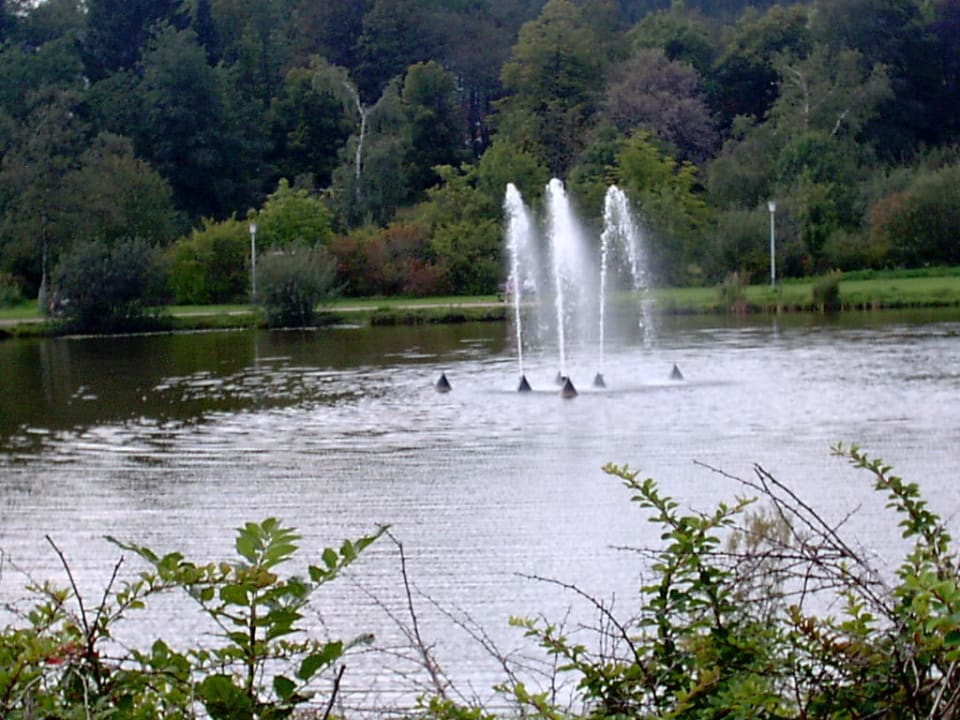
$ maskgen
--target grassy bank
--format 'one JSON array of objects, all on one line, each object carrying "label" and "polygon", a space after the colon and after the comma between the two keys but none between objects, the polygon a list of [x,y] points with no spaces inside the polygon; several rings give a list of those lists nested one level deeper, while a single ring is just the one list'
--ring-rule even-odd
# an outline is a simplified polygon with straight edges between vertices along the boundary
[{"label": "grassy bank", "polygon": [[[934,270],[880,273],[866,272],[833,277],[782,281],[772,288],[768,285],[735,285],[654,289],[650,291],[658,312],[665,314],[704,314],[845,311],[882,309],[960,307],[960,268],[943,268]],[[377,326],[478,321],[503,321],[509,316],[509,307],[502,298],[493,295],[470,297],[338,299],[324,306],[320,314],[321,324],[367,324]],[[192,330],[261,327],[265,323],[260,309],[244,304],[203,306],[178,306],[167,308],[168,316],[160,321],[159,329]],[[26,302],[11,308],[0,308],[0,338],[42,336],[54,333],[56,329],[40,315],[35,302]],[[824,290],[832,287],[831,303],[823,302]],[[634,297],[624,297],[623,302],[636,302]]]},{"label": "grassy bank", "polygon": [[[717,287],[689,288],[663,288],[652,291],[658,309],[665,313],[794,312],[818,312],[827,309],[814,293],[815,286],[830,282],[822,278],[803,280],[788,280],[778,283],[773,289],[768,285],[751,285],[731,289],[725,294]],[[891,274],[864,278],[851,278],[841,277],[837,283],[837,310],[847,310],[954,307],[960,306],[960,275],[944,275],[917,277],[904,277]]]}]

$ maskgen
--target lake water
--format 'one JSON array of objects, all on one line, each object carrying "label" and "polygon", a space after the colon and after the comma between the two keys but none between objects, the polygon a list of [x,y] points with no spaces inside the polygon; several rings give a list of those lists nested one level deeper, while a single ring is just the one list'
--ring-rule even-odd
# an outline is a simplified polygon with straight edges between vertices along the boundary
[{"label": "lake water", "polygon": [[[605,462],[625,464],[656,480],[684,506],[705,510],[740,491],[739,484],[703,465],[747,478],[757,462],[835,521],[854,511],[845,531],[881,564],[897,560],[899,534],[866,476],[829,454],[831,444],[855,442],[920,485],[935,511],[953,521],[960,507],[957,465],[960,429],[960,313],[917,314],[662,319],[649,345],[627,331],[609,338],[602,366],[608,389],[590,388],[598,360],[590,347],[571,353],[567,367],[581,395],[564,401],[553,382],[559,363],[552,348],[527,349],[525,370],[535,392],[520,394],[511,326],[498,323],[405,328],[334,328],[311,332],[229,332],[0,342],[0,602],[20,597],[26,576],[67,583],[47,533],[63,548],[90,603],[97,600],[119,554],[106,534],[200,561],[228,557],[236,526],[273,515],[302,532],[305,559],[316,562],[322,548],[389,524],[404,548],[422,633],[461,692],[485,698],[499,675],[498,661],[471,635],[481,631],[504,653],[529,647],[507,621],[512,614],[589,623],[593,613],[575,595],[532,575],[573,585],[630,613],[644,570],[637,555],[618,548],[656,545],[658,531],[630,501],[626,487],[600,470]],[[315,630],[339,636],[374,631],[380,647],[404,652],[405,602],[397,547],[385,539],[318,597]],[[410,690],[409,663],[396,655],[368,654],[349,662],[344,695],[365,708]],[[117,629],[118,641],[137,645],[160,633],[174,643],[206,637],[193,608],[179,597],[154,604],[148,618]],[[444,371],[454,391],[439,395],[432,386]],[[684,372],[684,382],[669,379],[674,362]],[[129,558],[125,573],[140,567]]]}]

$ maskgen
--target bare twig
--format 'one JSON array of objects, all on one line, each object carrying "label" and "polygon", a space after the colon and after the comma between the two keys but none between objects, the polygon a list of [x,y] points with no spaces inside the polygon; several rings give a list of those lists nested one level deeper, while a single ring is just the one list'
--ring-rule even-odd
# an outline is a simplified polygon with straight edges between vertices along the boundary
[{"label": "bare twig", "polygon": [[443,682],[439,668],[433,657],[420,632],[418,619],[413,601],[412,593],[406,566],[406,558],[403,545],[388,529],[385,534],[391,539],[398,549],[400,557],[402,579],[411,623],[411,631],[415,646],[430,677],[435,690],[440,698],[447,701],[446,683]]},{"label": "bare twig", "polygon": [[77,585],[71,569],[67,560],[63,552],[49,535],[45,535],[46,539],[60,558],[61,563],[66,573],[80,610],[80,619],[84,632],[85,637],[90,638],[90,631],[82,596]]},{"label": "bare twig", "polygon": [[331,694],[324,713],[321,720],[328,720],[335,704],[343,675],[346,669],[346,665],[341,665],[335,678],[331,692]]}]

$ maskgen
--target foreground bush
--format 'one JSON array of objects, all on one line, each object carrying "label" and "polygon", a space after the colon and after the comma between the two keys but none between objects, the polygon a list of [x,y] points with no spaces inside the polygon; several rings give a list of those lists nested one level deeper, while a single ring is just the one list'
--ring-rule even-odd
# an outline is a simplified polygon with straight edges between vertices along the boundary
[{"label": "foreground bush", "polygon": [[[633,491],[633,500],[661,530],[661,546],[635,551],[649,562],[632,617],[618,618],[610,605],[560,581],[555,584],[593,603],[599,620],[590,627],[569,628],[541,619],[514,620],[549,658],[538,666],[528,656],[496,655],[505,673],[496,712],[455,692],[436,663],[414,620],[409,636],[434,684],[414,711],[377,709],[377,715],[445,720],[488,720],[496,717],[714,720],[743,719],[954,718],[960,716],[960,567],[944,522],[928,508],[916,488],[855,448],[835,450],[870,475],[913,547],[893,573],[876,567],[829,522],[789,488],[758,466],[752,478],[739,480],[757,500],[742,498],[706,513],[685,512],[653,482],[622,466],[604,468]],[[308,717],[330,717],[339,674],[327,696],[313,697],[315,677],[343,656],[351,643],[317,641],[304,634],[302,622],[311,595],[386,530],[322,553],[322,564],[307,566],[308,578],[280,577],[279,568],[295,556],[297,535],[273,519],[239,529],[234,562],[193,564],[176,552],[161,556],[144,547],[112,541],[145,560],[150,569],[115,592],[108,591],[99,607],[86,609],[77,593],[45,585],[34,589],[41,599],[18,625],[0,631],[0,717],[16,719],[31,717],[187,718],[201,710],[216,720],[289,717],[300,707]],[[184,590],[222,631],[219,646],[176,651],[159,639],[148,651],[110,659],[104,653],[116,624],[158,592]],[[491,648],[482,628],[473,638]],[[563,694],[570,678],[576,683],[572,694]]]},{"label": "foreground bush", "polygon": [[[87,607],[77,592],[64,554],[54,545],[71,580],[71,590],[58,589],[48,584],[32,588],[41,600],[24,615],[21,627],[9,626],[0,633],[0,717],[10,720],[33,718],[195,718],[198,702],[210,717],[220,720],[247,718],[283,718],[312,697],[311,681],[341,657],[350,644],[370,641],[364,634],[349,642],[323,642],[303,635],[302,620],[312,594],[347,566],[384,531],[322,551],[320,564],[307,566],[307,577],[281,577],[277,570],[295,557],[299,535],[272,518],[260,523],[248,523],[238,530],[235,546],[238,557],[232,562],[192,563],[176,552],[160,556],[151,549],[110,539],[115,545],[144,559],[150,568],[114,591],[119,565],[99,607]],[[135,650],[123,657],[110,657],[107,650],[120,622],[154,596],[167,591],[184,591],[221,632],[219,645],[177,651],[160,638],[146,651]]]},{"label": "foreground bush", "polygon": [[[704,514],[684,514],[676,501],[662,494],[652,480],[641,480],[625,467],[608,466],[607,471],[623,480],[638,503],[662,529],[663,547],[650,551],[652,576],[642,589],[637,617],[621,621],[598,601],[602,629],[591,644],[575,642],[554,624],[517,620],[559,663],[561,673],[575,674],[586,715],[593,718],[677,718],[701,720],[727,718],[953,718],[960,714],[960,569],[944,522],[922,501],[917,486],[892,474],[890,467],[870,460],[856,448],[836,450],[873,476],[874,485],[897,514],[904,537],[914,540],[914,547],[897,568],[893,586],[886,580],[888,568],[877,568],[799,496],[759,467],[747,488],[769,503],[763,512],[747,511],[754,501],[742,499]],[[514,695],[539,716],[559,717],[561,709],[548,694],[537,695],[520,686]]]}]

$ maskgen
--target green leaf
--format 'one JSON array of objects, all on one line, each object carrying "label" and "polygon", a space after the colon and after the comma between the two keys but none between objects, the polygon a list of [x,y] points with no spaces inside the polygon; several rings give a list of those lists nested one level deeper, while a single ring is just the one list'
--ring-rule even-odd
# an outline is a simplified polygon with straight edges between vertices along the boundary
[{"label": "green leaf", "polygon": [[282,675],[278,675],[274,677],[273,684],[274,691],[280,700],[284,701],[289,699],[295,691],[296,685],[292,680]]},{"label": "green leaf", "polygon": [[249,588],[245,585],[226,585],[220,589],[220,598],[226,603],[236,605],[247,605],[249,601]]},{"label": "green leaf", "polygon": [[339,560],[337,552],[331,548],[326,548],[322,555],[322,559],[328,568],[332,570],[336,568]]},{"label": "green leaf", "polygon": [[315,675],[317,671],[335,661],[341,657],[343,653],[343,644],[340,640],[326,644],[319,653],[315,653],[310,655],[303,660],[297,673],[297,677],[304,681],[308,681]]},{"label": "green leaf", "polygon": [[206,678],[197,686],[197,694],[207,711],[214,720],[251,720],[254,716],[254,708],[252,700],[239,688],[234,685],[231,678],[225,675],[214,675]]},{"label": "green leaf", "polygon": [[257,543],[251,535],[241,530],[236,539],[235,545],[239,554],[251,564],[257,563]]}]

